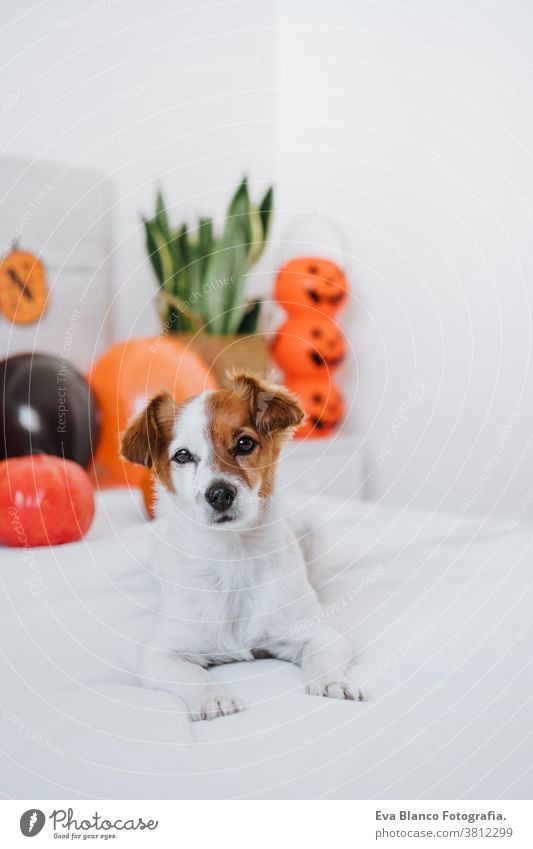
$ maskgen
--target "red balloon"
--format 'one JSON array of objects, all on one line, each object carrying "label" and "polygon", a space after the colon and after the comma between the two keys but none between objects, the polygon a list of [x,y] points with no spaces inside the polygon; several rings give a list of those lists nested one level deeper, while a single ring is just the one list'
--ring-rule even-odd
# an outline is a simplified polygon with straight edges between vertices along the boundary
[{"label": "red balloon", "polygon": [[101,435],[94,458],[94,476],[99,487],[130,485],[141,487],[146,470],[121,459],[119,453],[119,437],[133,415],[142,411],[150,397],[165,388],[172,392],[177,404],[205,390],[217,388],[216,380],[204,362],[187,344],[170,336],[134,339],[113,345],[94,363],[88,376],[91,387],[99,404],[102,417]]},{"label": "red balloon", "polygon": [[69,460],[43,454],[24,457],[11,458],[0,463],[0,543],[15,547],[29,547],[62,544],[79,540],[88,530],[93,520],[95,507],[93,492],[89,477],[81,466]]}]

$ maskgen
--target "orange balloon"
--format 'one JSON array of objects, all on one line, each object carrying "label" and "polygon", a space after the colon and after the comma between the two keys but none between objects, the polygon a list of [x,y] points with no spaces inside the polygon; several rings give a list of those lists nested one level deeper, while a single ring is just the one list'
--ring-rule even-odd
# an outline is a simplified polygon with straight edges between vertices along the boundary
[{"label": "orange balloon", "polygon": [[349,288],[347,279],[338,265],[330,260],[319,257],[298,257],[289,261],[282,266],[277,275],[275,286],[275,298],[291,316],[299,314],[308,307],[330,316],[334,315],[346,302]]},{"label": "orange balloon", "polygon": [[132,416],[143,410],[149,398],[162,389],[169,389],[178,404],[205,390],[217,388],[216,380],[202,359],[183,342],[172,337],[162,336],[134,339],[116,344],[107,350],[93,365],[87,378],[98,402],[102,418],[101,436],[93,460],[92,477],[98,487],[130,485],[140,487],[146,470],[122,459],[119,454],[119,438]]},{"label": "orange balloon", "polygon": [[271,347],[271,354],[276,363],[287,373],[297,374],[314,378],[328,378],[329,374],[341,364],[346,354],[346,343],[340,328],[333,319],[318,313],[313,315],[291,316],[278,328]]},{"label": "orange balloon", "polygon": [[345,404],[341,393],[336,384],[325,378],[310,378],[298,376],[286,375],[284,383],[299,398],[307,416],[303,423],[296,431],[295,438],[301,439],[308,438],[319,438],[331,435],[340,425],[345,414]]}]

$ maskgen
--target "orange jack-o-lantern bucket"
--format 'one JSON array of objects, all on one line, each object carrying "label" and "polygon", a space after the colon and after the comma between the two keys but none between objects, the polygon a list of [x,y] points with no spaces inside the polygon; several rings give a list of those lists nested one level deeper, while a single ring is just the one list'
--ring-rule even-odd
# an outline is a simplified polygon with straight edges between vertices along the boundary
[{"label": "orange jack-o-lantern bucket", "polygon": [[345,416],[345,403],[341,393],[336,384],[325,378],[303,378],[299,376],[286,375],[284,382],[288,388],[298,396],[306,413],[306,418],[295,434],[296,438],[317,438],[328,436],[338,428]]},{"label": "orange jack-o-lantern bucket", "polygon": [[299,314],[304,307],[311,307],[328,316],[334,315],[346,301],[348,294],[348,282],[343,272],[337,264],[327,259],[312,257],[299,257],[291,260],[284,264],[278,274],[275,286],[275,297],[279,304],[291,315]]},{"label": "orange jack-o-lantern bucket", "polygon": [[15,323],[27,324],[38,320],[44,311],[47,302],[48,290],[43,263],[36,256],[30,253],[16,249],[7,254],[0,262],[0,309],[9,320]]},{"label": "orange jack-o-lantern bucket", "polygon": [[327,377],[331,370],[336,369],[344,360],[346,353],[346,342],[340,328],[335,321],[318,313],[289,318],[278,328],[271,347],[271,354],[274,360],[285,372],[311,377]]}]

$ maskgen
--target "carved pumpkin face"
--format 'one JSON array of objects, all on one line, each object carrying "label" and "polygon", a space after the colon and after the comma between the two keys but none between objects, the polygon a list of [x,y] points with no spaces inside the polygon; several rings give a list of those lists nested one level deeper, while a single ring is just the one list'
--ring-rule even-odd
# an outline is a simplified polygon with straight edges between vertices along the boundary
[{"label": "carved pumpkin face", "polygon": [[0,308],[7,318],[13,322],[26,324],[36,321],[44,311],[48,292],[43,265],[33,254],[15,250],[5,256],[0,263]]},{"label": "carved pumpkin face", "polygon": [[313,307],[320,312],[330,316],[334,315],[346,301],[348,293],[348,283],[342,271],[337,264],[327,259],[310,257],[304,257],[291,260],[280,269],[275,283],[275,298],[289,314],[295,314],[300,312],[302,307]]},{"label": "carved pumpkin face", "polygon": [[292,317],[285,321],[278,329],[271,348],[272,357],[284,372],[313,377],[325,377],[342,363],[346,353],[346,343],[339,327],[332,319],[316,314],[310,316]]},{"label": "carved pumpkin face", "polygon": [[341,423],[345,413],[345,405],[344,400],[337,386],[327,379],[307,379],[298,377],[286,376],[285,383],[289,389],[298,396],[307,415],[306,419],[295,433],[295,438],[318,438],[330,435]]}]

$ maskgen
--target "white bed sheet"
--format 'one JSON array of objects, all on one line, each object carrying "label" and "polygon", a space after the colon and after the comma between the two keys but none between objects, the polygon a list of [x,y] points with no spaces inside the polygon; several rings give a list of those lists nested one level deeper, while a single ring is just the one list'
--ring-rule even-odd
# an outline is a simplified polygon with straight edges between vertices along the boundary
[{"label": "white bed sheet", "polygon": [[292,507],[321,516],[331,557],[343,570],[323,591],[326,614],[342,628],[357,650],[356,676],[369,698],[364,705],[305,696],[300,669],[271,659],[230,665],[214,670],[247,704],[243,713],[209,722],[190,723],[178,701],[171,694],[140,689],[134,675],[138,646],[149,632],[158,592],[146,567],[150,532],[135,494],[112,491],[98,500],[97,519],[86,541],[53,549],[0,550],[0,707],[1,793],[12,798],[531,798],[533,787],[532,692],[533,526],[399,509],[363,502],[294,495]]}]

